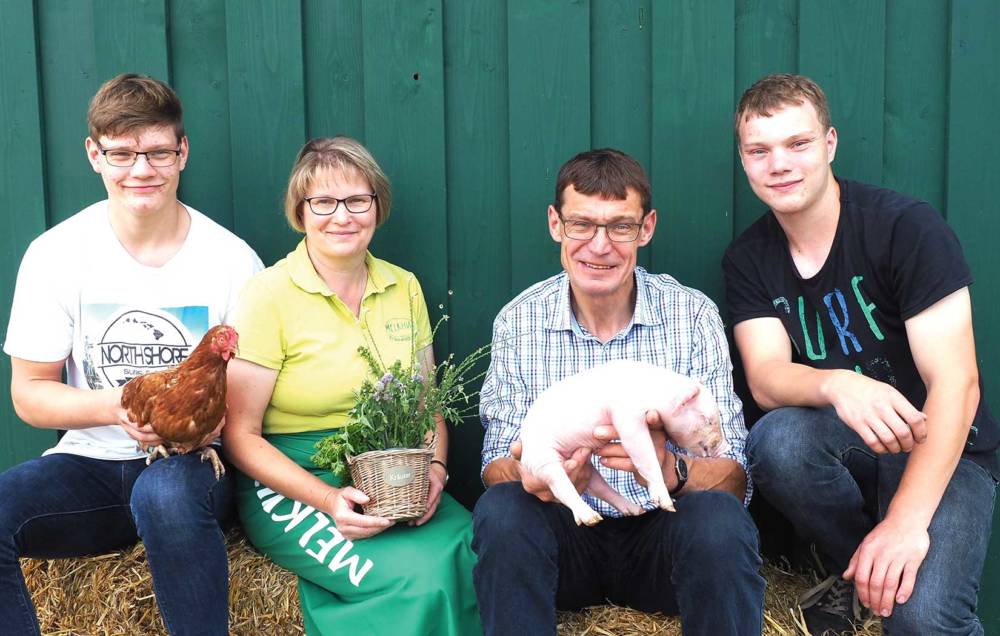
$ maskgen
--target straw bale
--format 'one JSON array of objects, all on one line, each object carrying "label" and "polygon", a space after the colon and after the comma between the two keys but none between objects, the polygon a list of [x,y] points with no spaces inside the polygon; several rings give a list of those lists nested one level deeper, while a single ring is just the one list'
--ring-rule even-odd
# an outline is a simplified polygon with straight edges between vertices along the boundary
[{"label": "straw bale", "polygon": [[[128,550],[89,558],[48,560],[22,559],[22,565],[27,583],[37,608],[43,633],[54,636],[85,636],[137,634],[152,636],[166,633],[156,605],[142,544]],[[275,565],[248,545],[237,529],[227,536],[230,567],[230,629],[232,634],[242,636],[303,634],[295,576]],[[681,634],[679,619],[606,605],[573,612],[558,612],[558,636],[672,636]],[[768,563],[763,573],[767,581],[764,636],[801,636],[805,633],[796,601],[797,597],[816,582],[815,575],[792,572],[786,567]],[[856,633],[860,636],[876,636],[882,633],[879,624],[875,621]]]},{"label": "straw bale", "polygon": [[[22,569],[37,610],[43,634],[55,636],[95,636],[133,634],[155,635],[167,633],[158,611],[143,548],[140,544],[128,550],[99,556],[74,559],[22,559]],[[237,529],[227,535],[230,576],[230,633],[239,636],[278,635],[304,634],[295,575],[275,565],[248,545]]]}]

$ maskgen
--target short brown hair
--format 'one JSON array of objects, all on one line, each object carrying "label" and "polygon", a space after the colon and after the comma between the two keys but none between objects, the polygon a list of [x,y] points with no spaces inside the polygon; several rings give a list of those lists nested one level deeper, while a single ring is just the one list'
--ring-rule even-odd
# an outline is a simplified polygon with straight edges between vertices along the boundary
[{"label": "short brown hair", "polygon": [[175,92],[162,81],[144,75],[132,74],[121,74],[103,84],[91,100],[87,116],[90,137],[96,142],[102,136],[116,137],[136,133],[145,128],[171,126],[179,142],[184,135],[183,116],[181,103]]},{"label": "short brown hair", "polygon": [[300,151],[293,166],[287,188],[284,207],[287,220],[291,227],[300,233],[305,231],[302,219],[304,200],[305,195],[319,173],[325,170],[336,170],[355,173],[365,178],[371,186],[376,196],[376,227],[381,225],[388,219],[391,209],[392,198],[390,182],[370,152],[357,140],[344,136],[338,136],[331,138],[316,138],[306,143]]},{"label": "short brown hair", "polygon": [[579,153],[562,166],[557,177],[554,206],[557,211],[561,211],[564,190],[572,185],[576,191],[584,195],[598,195],[605,199],[624,200],[628,197],[627,189],[632,188],[640,195],[644,218],[651,210],[651,190],[649,180],[642,166],[632,157],[618,150],[610,148],[602,148]]},{"label": "short brown hair", "polygon": [[787,74],[771,74],[759,80],[743,93],[735,115],[734,126],[737,141],[739,141],[741,123],[753,116],[769,117],[777,110],[790,105],[800,105],[806,102],[811,103],[815,109],[820,123],[826,132],[832,125],[827,99],[821,88],[812,80],[806,76]]}]

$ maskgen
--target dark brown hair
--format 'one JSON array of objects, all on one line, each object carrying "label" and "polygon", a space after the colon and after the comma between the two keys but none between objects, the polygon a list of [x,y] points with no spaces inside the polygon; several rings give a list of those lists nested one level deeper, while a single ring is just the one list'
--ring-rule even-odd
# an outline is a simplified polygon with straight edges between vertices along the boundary
[{"label": "dark brown hair", "polygon": [[121,74],[103,84],[91,100],[87,116],[90,137],[97,142],[101,136],[115,137],[137,133],[145,128],[171,126],[179,142],[184,135],[184,131],[181,102],[175,92],[162,81],[144,75],[132,74]]},{"label": "dark brown hair", "polygon": [[802,75],[782,74],[771,74],[759,80],[743,93],[736,111],[734,122],[734,131],[739,142],[741,123],[751,117],[758,116],[770,117],[773,112],[790,105],[800,105],[807,102],[812,104],[816,111],[819,121],[825,132],[832,126],[827,99],[821,88],[811,79]]},{"label": "dark brown hair", "polygon": [[606,199],[623,200],[627,198],[627,189],[634,189],[640,197],[644,217],[651,209],[650,183],[645,171],[637,161],[628,155],[616,149],[604,148],[579,153],[563,165],[559,172],[556,183],[554,208],[560,212],[563,202],[563,194],[566,188],[572,185],[576,191],[584,195],[597,195]]}]

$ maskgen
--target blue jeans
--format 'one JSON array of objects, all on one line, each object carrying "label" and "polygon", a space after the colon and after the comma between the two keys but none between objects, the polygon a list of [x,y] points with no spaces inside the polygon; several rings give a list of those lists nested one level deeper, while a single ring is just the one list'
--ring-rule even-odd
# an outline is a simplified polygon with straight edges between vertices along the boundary
[{"label": "blue jeans", "polygon": [[[751,428],[747,442],[750,471],[759,492],[791,521],[800,537],[817,544],[829,573],[840,574],[845,570],[858,545],[877,522],[883,519],[906,466],[908,453],[876,455],[831,409],[784,407],[768,413]],[[986,470],[970,460],[961,459],[929,526],[930,549],[918,572],[914,592],[906,603],[894,607],[892,616],[882,621],[885,634],[983,635],[983,628],[976,614],[977,593],[989,541],[996,483]]]},{"label": "blue jeans", "polygon": [[103,553],[131,546],[138,540],[143,540],[161,615],[171,634],[228,634],[228,562],[224,536],[220,526],[233,518],[232,481],[225,475],[217,482],[210,464],[196,455],[174,456],[145,465],[145,460],[110,461],[65,454],[52,454],[23,462],[0,475],[0,632],[16,634],[40,634],[36,613],[19,566],[18,557],[61,558]]},{"label": "blue jeans", "polygon": [[473,574],[485,635],[511,636],[549,635],[556,634],[556,609],[571,610],[608,602],[641,610],[681,616],[685,635],[761,634],[765,583],[759,573],[758,532],[741,502],[727,492],[697,492],[677,499],[677,513],[655,510],[639,516],[607,519],[591,528],[576,526],[568,508],[559,504],[545,503],[523,490],[520,482],[507,482],[489,488],[475,506],[473,549],[479,557]]}]

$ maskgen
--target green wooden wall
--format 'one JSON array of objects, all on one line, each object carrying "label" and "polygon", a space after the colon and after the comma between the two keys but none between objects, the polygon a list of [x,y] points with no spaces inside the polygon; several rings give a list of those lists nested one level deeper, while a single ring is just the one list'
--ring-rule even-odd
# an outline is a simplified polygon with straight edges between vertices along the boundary
[{"label": "green wooden wall", "polygon": [[[30,239],[104,194],[83,156],[86,104],[101,82],[122,71],[143,72],[168,80],[183,98],[192,156],[182,179],[181,197],[247,239],[269,265],[296,243],[279,207],[294,154],[307,137],[347,133],[367,143],[393,181],[398,207],[377,237],[374,252],[419,274],[433,312],[452,316],[436,346],[462,355],[488,340],[493,316],[517,291],[558,270],[557,250],[545,230],[545,213],[559,165],[581,149],[614,145],[636,156],[649,170],[661,219],[657,236],[641,256],[642,265],[670,273],[722,302],[721,253],[728,242],[762,212],[735,159],[731,115],[740,93],[763,74],[780,71],[808,73],[826,89],[840,137],[836,173],[906,191],[936,204],[961,237],[978,282],[973,288],[980,363],[989,399],[1000,412],[1000,333],[990,328],[1000,317],[999,263],[1000,201],[990,190],[1000,157],[999,3],[992,0],[179,0],[3,0],[0,7],[0,213],[5,231],[0,238],[0,323],[5,324],[17,265]],[[473,420],[455,432],[451,459],[454,491],[469,505],[478,493],[479,427]],[[53,441],[53,435],[23,426],[5,400],[0,405],[0,468],[34,455]],[[995,540],[983,586],[983,617],[1000,632],[1000,607],[985,600],[1000,594],[1000,540]],[[3,364],[1,383],[9,382],[9,365]]]}]

